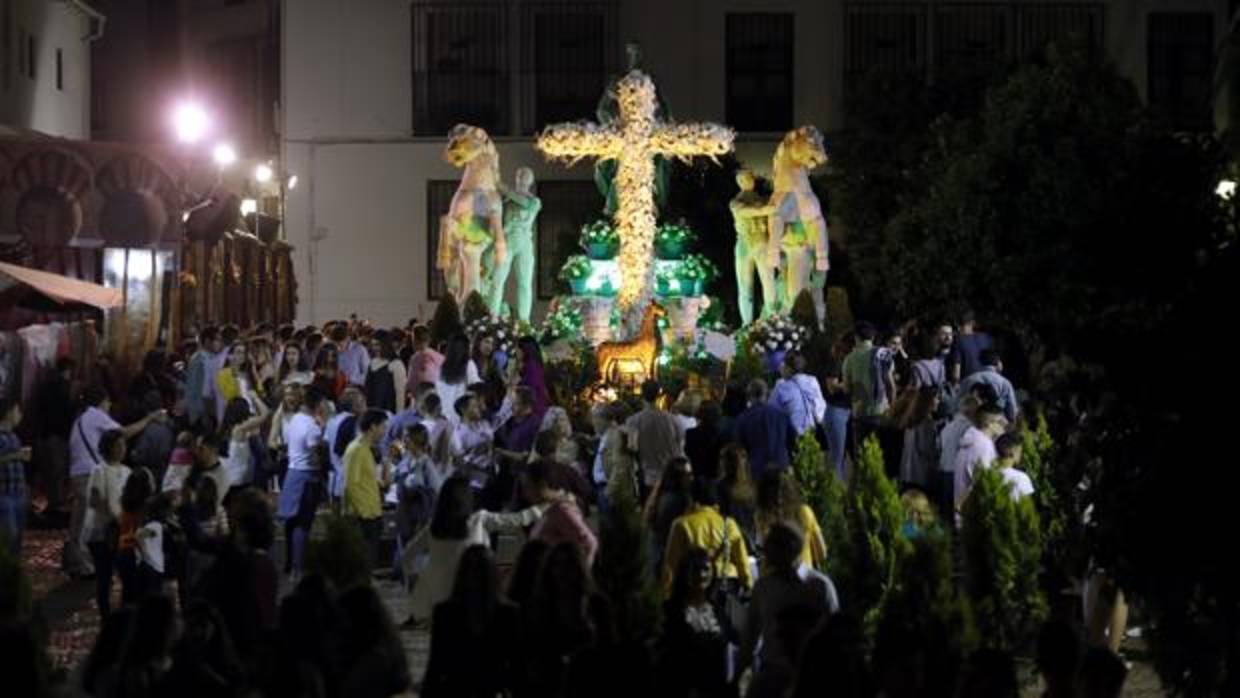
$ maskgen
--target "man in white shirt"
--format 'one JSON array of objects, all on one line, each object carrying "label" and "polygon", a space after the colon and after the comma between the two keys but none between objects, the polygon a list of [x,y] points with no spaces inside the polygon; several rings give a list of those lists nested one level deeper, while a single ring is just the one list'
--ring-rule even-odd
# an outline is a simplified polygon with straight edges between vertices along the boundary
[{"label": "man in white shirt", "polygon": [[1019,435],[1012,433],[1006,433],[999,436],[995,441],[995,447],[997,454],[995,465],[999,469],[1005,484],[1009,487],[1012,499],[1017,501],[1034,493],[1034,488],[1031,478],[1025,473],[1017,468],[1021,461],[1022,455],[1022,443]]},{"label": "man in white shirt", "polygon": [[954,467],[955,504],[958,525],[960,520],[959,513],[972,487],[977,469],[990,467],[997,457],[994,439],[1003,434],[1008,424],[1006,419],[998,408],[992,405],[984,405],[978,409],[973,425],[969,427],[961,437]]},{"label": "man in white shirt", "polygon": [[299,577],[303,565],[305,548],[322,493],[324,482],[324,471],[328,462],[323,437],[322,424],[326,416],[326,402],[321,392],[312,386],[305,390],[299,412],[290,419],[283,432],[288,451],[289,466],[280,495],[277,514],[285,523],[286,547],[286,571]]},{"label": "man in white shirt", "polygon": [[104,463],[104,457],[99,448],[100,439],[105,432],[118,429],[127,440],[141,432],[151,421],[164,418],[165,410],[157,410],[128,426],[121,426],[109,414],[111,403],[107,392],[96,385],[86,389],[84,395],[85,409],[74,422],[69,437],[69,472],[73,501],[69,527],[62,554],[62,569],[71,576],[91,576],[94,572],[90,555],[81,542],[82,534],[87,508],[88,480],[93,468]]},{"label": "man in white shirt", "polygon": [[794,429],[799,436],[810,430],[824,418],[826,410],[826,402],[817,379],[805,373],[805,358],[796,352],[789,352],[782,363],[780,369],[781,378],[777,381],[769,399],[770,404],[781,409],[788,415]]}]

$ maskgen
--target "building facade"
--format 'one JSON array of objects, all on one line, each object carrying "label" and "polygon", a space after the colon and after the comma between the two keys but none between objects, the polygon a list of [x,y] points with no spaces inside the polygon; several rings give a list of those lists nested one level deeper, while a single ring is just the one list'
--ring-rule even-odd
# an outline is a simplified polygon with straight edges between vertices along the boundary
[{"label": "building facade", "polygon": [[63,138],[89,138],[91,45],[103,32],[103,18],[88,3],[57,0],[0,0],[0,133],[7,129],[10,135],[32,132]]},{"label": "building facade", "polygon": [[[640,42],[644,61],[675,119],[725,122],[738,130],[737,158],[759,172],[767,171],[775,142],[788,127],[812,123],[828,133],[845,127],[849,91],[874,65],[907,70],[932,80],[951,71],[1015,57],[1068,36],[1113,61],[1153,107],[1187,130],[1212,128],[1215,56],[1233,9],[1227,0],[1108,0],[1104,2],[788,0],[285,0],[281,10],[281,158],[302,183],[288,195],[285,225],[300,280],[299,320],[317,323],[355,313],[379,323],[396,325],[413,317],[428,318],[444,287],[433,265],[438,217],[446,208],[460,173],[440,158],[446,131],[460,121],[485,127],[496,141],[506,182],[520,165],[533,168],[544,203],[538,229],[537,298],[544,302],[559,291],[554,280],[578,225],[596,217],[601,206],[587,163],[571,168],[545,161],[533,148],[533,136],[545,123],[592,118],[603,88],[623,68],[625,43]],[[708,231],[729,238],[732,231]]]}]

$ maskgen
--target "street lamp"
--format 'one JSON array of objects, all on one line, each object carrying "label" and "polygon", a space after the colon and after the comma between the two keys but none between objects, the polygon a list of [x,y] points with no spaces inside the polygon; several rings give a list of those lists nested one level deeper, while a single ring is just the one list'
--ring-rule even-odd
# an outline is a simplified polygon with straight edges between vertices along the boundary
[{"label": "street lamp", "polygon": [[201,105],[195,102],[182,102],[173,109],[172,122],[178,140],[183,143],[193,144],[199,141],[205,134],[209,126],[209,119],[205,110]]},{"label": "street lamp", "polygon": [[212,152],[213,161],[221,168],[226,168],[235,162],[237,158],[236,152],[232,145],[227,143],[220,143],[215,146]]},{"label": "street lamp", "polygon": [[295,174],[289,176],[287,180],[287,190],[293,190],[296,186],[298,182],[298,178]]},{"label": "street lamp", "polygon": [[254,172],[254,177],[257,182],[261,184],[266,183],[270,180],[273,174],[271,167],[264,163],[256,166]]}]

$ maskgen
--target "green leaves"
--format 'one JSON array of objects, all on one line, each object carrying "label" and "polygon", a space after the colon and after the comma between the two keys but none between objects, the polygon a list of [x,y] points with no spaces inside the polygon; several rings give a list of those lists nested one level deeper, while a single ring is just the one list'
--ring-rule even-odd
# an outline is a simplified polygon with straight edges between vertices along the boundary
[{"label": "green leaves", "polygon": [[998,468],[979,467],[963,509],[962,537],[964,552],[966,589],[972,601],[975,617],[983,645],[1009,651],[1023,649],[1033,638],[1047,611],[1045,596],[1039,583],[1042,553],[1042,533],[1033,500],[1027,497],[1015,502]]}]

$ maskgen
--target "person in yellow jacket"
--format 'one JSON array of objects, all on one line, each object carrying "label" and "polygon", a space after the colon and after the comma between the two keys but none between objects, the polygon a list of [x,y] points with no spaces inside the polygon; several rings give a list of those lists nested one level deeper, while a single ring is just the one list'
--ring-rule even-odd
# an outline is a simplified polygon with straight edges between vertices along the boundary
[{"label": "person in yellow jacket", "polygon": [[382,493],[392,483],[392,461],[399,453],[399,444],[393,443],[384,457],[381,466],[376,465],[373,449],[386,432],[387,416],[382,410],[370,409],[359,418],[357,435],[347,448],[343,457],[344,473],[343,514],[356,520],[369,547],[372,563],[377,559],[378,545],[382,527]]},{"label": "person in yellow jacket", "polygon": [[685,513],[673,521],[668,538],[667,548],[663,557],[662,586],[665,596],[671,593],[674,577],[683,556],[694,547],[707,551],[711,560],[716,580],[733,580],[746,590],[752,588],[753,582],[749,561],[749,555],[744,539],[736,522],[730,518],[725,520],[717,509],[714,483],[701,478],[693,483],[691,491],[691,502]]},{"label": "person in yellow jacket", "polygon": [[825,570],[827,552],[824,536],[816,516],[811,508],[804,503],[800,487],[789,472],[767,471],[758,483],[757,508],[755,515],[755,528],[760,540],[765,540],[774,524],[780,522],[794,525],[803,537],[803,546],[798,561],[798,565],[821,571]]}]

